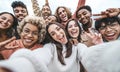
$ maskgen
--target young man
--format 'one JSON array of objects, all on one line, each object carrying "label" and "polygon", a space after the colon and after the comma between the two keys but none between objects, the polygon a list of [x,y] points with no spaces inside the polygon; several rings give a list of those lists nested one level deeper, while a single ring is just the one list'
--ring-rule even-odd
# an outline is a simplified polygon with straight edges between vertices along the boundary
[{"label": "young man", "polygon": [[11,5],[11,6],[13,9],[14,14],[15,16],[18,20],[18,22],[20,22],[28,15],[28,11],[26,6],[23,2],[19,1],[14,1]]},{"label": "young man", "polygon": [[101,19],[95,21],[95,26],[96,30],[98,30],[101,34],[103,38],[104,42],[107,42],[120,39],[120,19],[119,18],[115,16],[116,17],[109,17]]},{"label": "young man", "polygon": [[92,11],[91,7],[86,5],[87,6],[83,6],[79,8],[78,9],[76,12],[76,17],[81,24],[82,22],[82,27],[84,31],[88,31],[89,30],[87,29],[92,27],[92,20],[91,15],[92,17]]}]

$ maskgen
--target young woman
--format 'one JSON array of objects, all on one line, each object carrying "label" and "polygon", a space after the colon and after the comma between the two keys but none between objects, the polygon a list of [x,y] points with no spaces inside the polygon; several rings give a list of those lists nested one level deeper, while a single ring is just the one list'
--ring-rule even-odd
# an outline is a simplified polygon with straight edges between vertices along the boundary
[{"label": "young woman", "polygon": [[66,30],[68,34],[70,39],[71,39],[73,45],[74,44],[79,44],[77,43],[81,42],[81,36],[80,36],[82,31],[80,26],[79,25],[79,24],[76,19],[71,19],[67,22],[66,29]]},{"label": "young woman", "polygon": [[[4,46],[7,48],[11,48],[13,49],[5,50],[1,51],[1,52],[5,59],[9,58],[12,53],[21,48],[27,48],[31,50],[35,50],[34,49],[42,47],[42,45],[40,44],[43,40],[46,32],[45,29],[45,23],[43,19],[44,18],[32,16],[28,16],[24,19],[23,20],[18,28],[19,33],[21,37],[21,39],[17,40],[15,40]],[[13,47],[15,48],[12,48]]]},{"label": "young woman", "polygon": [[[78,22],[76,22],[78,21],[74,19],[70,19],[67,23],[66,28],[66,30],[73,45],[74,43],[75,45],[79,43],[80,42],[85,44],[89,47],[90,46],[95,45],[101,43],[102,43],[102,37],[99,33],[93,31],[95,30],[91,29],[87,30],[89,31],[89,33],[82,31],[80,26]],[[98,38],[99,40],[97,40]],[[94,43],[95,43],[96,44],[94,44]],[[101,40],[100,40],[100,39],[101,39]]]},{"label": "young woman", "polygon": [[[2,12],[2,13],[0,13],[0,50],[2,50],[2,46],[6,45],[8,43],[11,41],[17,38],[19,38],[18,32],[17,32],[17,25],[18,25],[17,19],[14,17],[14,15],[8,12]],[[13,36],[15,36],[14,38]],[[17,37],[15,38],[15,37]],[[13,38],[12,37],[13,37]],[[11,39],[10,38],[11,38]]]}]

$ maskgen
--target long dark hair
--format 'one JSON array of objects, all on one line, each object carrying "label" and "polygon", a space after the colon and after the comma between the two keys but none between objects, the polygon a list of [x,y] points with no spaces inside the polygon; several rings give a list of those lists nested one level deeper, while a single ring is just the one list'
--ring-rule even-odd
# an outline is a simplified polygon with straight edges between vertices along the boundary
[{"label": "long dark hair", "polygon": [[81,35],[80,37],[82,29],[81,28],[77,20],[75,19],[71,19],[67,22],[66,27],[66,29],[65,27],[67,34],[68,32],[69,39],[74,38],[70,36],[68,30],[68,25],[70,21],[74,21],[77,25],[79,28],[79,34],[77,38],[77,39],[80,43],[81,39]]},{"label": "long dark hair", "polygon": [[1,13],[0,14],[0,15],[7,14],[11,15],[13,18],[13,23],[11,27],[6,30],[6,36],[9,38],[13,37],[11,36],[16,36],[17,39],[20,38],[19,33],[18,35],[17,28],[18,22],[14,15],[11,13],[7,12],[3,12]]},{"label": "long dark hair", "polygon": [[[53,39],[50,35],[48,31],[49,26],[54,24],[58,26],[63,29],[66,35],[67,39],[68,39],[68,36],[63,26],[60,24],[56,22],[55,23],[51,23],[46,26],[46,29],[47,33],[46,33],[48,36],[48,40],[49,38],[50,42],[55,44],[57,49],[55,50],[57,50],[58,58],[61,64],[65,65],[64,59],[62,53],[63,48],[61,43],[58,42]],[[65,46],[66,46],[67,50],[65,58],[71,57],[70,56],[72,53],[72,45],[70,41],[68,40],[68,41]]]}]

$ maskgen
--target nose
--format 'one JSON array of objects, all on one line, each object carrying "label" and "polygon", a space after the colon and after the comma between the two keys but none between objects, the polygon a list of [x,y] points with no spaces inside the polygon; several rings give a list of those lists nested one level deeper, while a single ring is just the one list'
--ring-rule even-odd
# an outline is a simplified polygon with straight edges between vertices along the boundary
[{"label": "nose", "polygon": [[84,15],[81,15],[81,18],[84,18]]},{"label": "nose", "polygon": [[19,13],[19,14],[23,14],[20,10]]},{"label": "nose", "polygon": [[32,37],[33,36],[32,33],[30,33],[26,36]]},{"label": "nose", "polygon": [[5,24],[9,22],[8,21],[7,19],[5,20],[4,21]]}]

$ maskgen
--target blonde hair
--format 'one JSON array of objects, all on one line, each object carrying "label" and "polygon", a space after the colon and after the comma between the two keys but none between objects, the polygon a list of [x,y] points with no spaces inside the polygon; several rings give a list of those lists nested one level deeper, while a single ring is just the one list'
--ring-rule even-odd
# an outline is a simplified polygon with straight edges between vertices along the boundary
[{"label": "blonde hair", "polygon": [[29,23],[36,26],[38,29],[39,30],[38,43],[40,43],[44,40],[46,32],[46,25],[44,20],[43,17],[32,16],[28,16],[26,17],[21,21],[19,27],[18,25],[18,29],[17,29],[19,34],[21,34],[22,31],[24,26],[28,23]]}]

